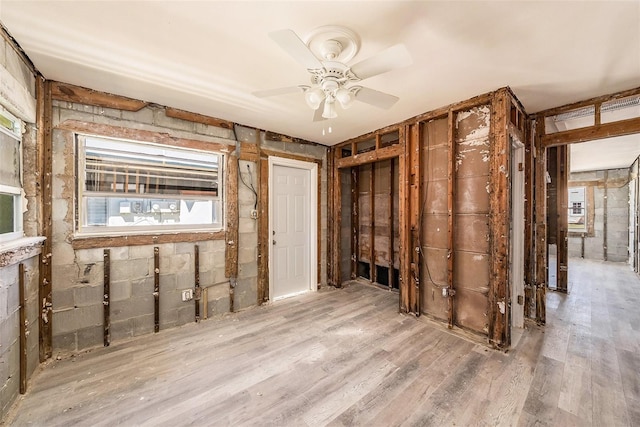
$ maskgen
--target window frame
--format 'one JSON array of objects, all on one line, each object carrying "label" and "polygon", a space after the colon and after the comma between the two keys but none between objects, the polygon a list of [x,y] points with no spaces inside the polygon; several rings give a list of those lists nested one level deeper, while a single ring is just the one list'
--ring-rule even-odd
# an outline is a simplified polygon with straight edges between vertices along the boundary
[{"label": "window frame", "polygon": [[[129,236],[142,236],[183,233],[215,233],[222,232],[225,227],[225,209],[224,178],[226,156],[224,152],[187,147],[159,142],[102,135],[85,132],[74,132],[73,137],[76,155],[75,168],[76,182],[74,206],[74,238],[87,238]],[[102,140],[109,140],[121,143],[151,147],[186,153],[200,153],[206,155],[214,155],[218,157],[217,185],[218,191],[217,196],[198,195],[196,200],[212,201],[219,220],[214,223],[204,224],[153,224],[138,226],[117,226],[111,225],[97,226],[86,225],[85,220],[87,209],[85,200],[92,194],[96,197],[153,200],[194,200],[176,197],[180,193],[147,193],[143,195],[138,193],[118,192],[114,193],[93,191],[86,191],[86,142],[86,138]]]},{"label": "window frame", "polygon": [[[24,181],[23,177],[24,171],[23,146],[22,137],[25,128],[23,122],[5,109],[4,107],[0,106],[0,132],[12,140],[17,144],[18,154],[18,186],[9,185],[0,183],[0,194],[13,197],[13,231],[4,233],[0,233],[0,244],[4,244],[24,237],[23,221],[24,187]],[[12,129],[7,126],[11,125]]]}]

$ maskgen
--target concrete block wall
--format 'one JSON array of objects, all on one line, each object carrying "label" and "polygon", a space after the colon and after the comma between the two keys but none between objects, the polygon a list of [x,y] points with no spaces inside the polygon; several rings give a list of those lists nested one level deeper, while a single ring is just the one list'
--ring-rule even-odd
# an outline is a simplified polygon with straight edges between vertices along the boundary
[{"label": "concrete block wall", "polygon": [[[25,283],[27,339],[27,380],[31,377],[39,362],[39,302],[38,294],[39,272],[39,249],[35,249],[32,240],[30,250],[21,245],[22,239],[17,242],[10,242],[14,247],[10,250],[7,244],[0,246],[0,424],[19,393],[20,367],[19,339],[20,335],[19,314],[19,263],[25,264]],[[38,223],[39,204],[36,181],[39,176],[35,167],[36,151],[36,126],[30,120],[35,114],[35,88],[36,78],[30,67],[16,51],[12,42],[4,36],[4,32],[0,29],[0,73],[3,77],[3,84],[11,87],[15,92],[11,90],[4,91],[0,100],[1,105],[15,115],[25,121],[26,128],[22,138],[24,187],[27,210],[23,216],[23,228],[27,237],[36,237],[41,229]],[[20,98],[1,98],[19,92]],[[5,81],[6,76],[11,82]]]},{"label": "concrete block wall", "polygon": [[[628,248],[629,244],[629,183],[630,172],[628,168],[607,170],[607,187],[606,194],[604,189],[605,175],[605,170],[571,173],[569,184],[573,181],[579,181],[581,184],[587,182],[593,189],[594,225],[593,234],[584,236],[584,258],[600,260],[604,260],[604,248],[606,243],[607,260],[614,262],[626,262],[629,258]],[[576,235],[569,235],[569,257],[581,257],[582,251],[583,237]],[[604,230],[605,218],[605,193],[607,198],[606,206],[607,233],[605,242]]]},{"label": "concrete block wall", "polygon": [[[52,258],[53,316],[53,349],[57,353],[75,352],[103,344],[103,284],[104,248],[74,250],[72,243],[74,238],[75,168],[76,159],[72,132],[58,127],[63,122],[71,120],[165,133],[174,137],[228,145],[230,152],[235,149],[236,140],[254,142],[257,130],[238,126],[236,131],[167,117],[163,106],[151,105],[136,112],[129,112],[69,102],[53,101],[53,254]],[[111,342],[154,332],[154,261],[153,254],[154,246],[160,247],[160,330],[195,321],[194,301],[182,302],[180,291],[194,287],[194,243],[164,243],[157,245],[111,247]],[[234,310],[241,310],[257,305],[258,248],[257,221],[250,216],[255,204],[255,194],[238,179],[239,244],[238,249],[238,274],[234,295]],[[226,313],[230,308],[229,279],[225,277],[225,240],[199,241],[201,287],[207,287],[208,316]],[[265,147],[285,154],[291,153],[326,160],[326,148],[309,144],[285,143],[264,140],[264,131],[260,136]],[[238,169],[247,183],[251,178],[254,188],[258,188],[256,163],[240,160]],[[322,209],[326,213],[326,165],[322,170]],[[323,224],[323,240],[326,236],[326,223]],[[326,261],[326,247],[320,255]]]},{"label": "concrete block wall", "polygon": [[[0,385],[0,420],[4,417],[11,404],[19,394],[19,356],[19,310],[20,306],[19,295],[19,263],[10,265],[0,268],[0,377],[2,381]],[[39,259],[37,255],[21,261],[25,269],[25,297],[27,301],[26,310],[27,340],[27,378],[31,377],[39,362],[39,318],[38,301]]]}]

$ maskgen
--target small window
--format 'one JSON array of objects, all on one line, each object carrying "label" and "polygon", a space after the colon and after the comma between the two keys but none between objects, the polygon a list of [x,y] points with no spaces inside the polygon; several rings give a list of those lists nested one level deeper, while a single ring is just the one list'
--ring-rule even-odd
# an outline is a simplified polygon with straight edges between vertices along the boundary
[{"label": "small window", "polygon": [[216,230],[222,228],[222,154],[142,142],[137,142],[82,135],[78,135],[78,168],[79,172],[78,229],[80,233],[111,234],[115,232],[157,232],[181,230]]},{"label": "small window", "polygon": [[586,187],[574,187],[569,188],[568,213],[568,230],[571,232],[587,232],[586,190]]},{"label": "small window", "polygon": [[0,107],[0,243],[23,237],[22,220],[22,157],[21,146],[22,122]]}]

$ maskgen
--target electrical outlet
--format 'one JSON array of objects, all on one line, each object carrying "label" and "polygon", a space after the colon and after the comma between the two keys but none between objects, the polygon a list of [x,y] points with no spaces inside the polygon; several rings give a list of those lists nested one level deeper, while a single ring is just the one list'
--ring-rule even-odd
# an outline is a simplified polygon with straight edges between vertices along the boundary
[{"label": "electrical outlet", "polygon": [[182,301],[188,301],[192,300],[193,296],[193,291],[192,289],[182,290]]},{"label": "electrical outlet", "polygon": [[258,218],[258,211],[254,209],[255,210],[252,210],[250,215],[253,220],[254,218],[254,220]]}]

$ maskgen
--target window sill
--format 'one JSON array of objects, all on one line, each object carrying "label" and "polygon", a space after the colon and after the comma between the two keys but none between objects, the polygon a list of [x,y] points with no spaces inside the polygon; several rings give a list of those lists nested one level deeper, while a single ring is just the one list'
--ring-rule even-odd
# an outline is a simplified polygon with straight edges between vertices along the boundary
[{"label": "window sill", "polygon": [[225,238],[225,231],[204,232],[180,232],[161,234],[124,235],[116,236],[75,236],[71,244],[74,250],[113,247],[153,245],[167,243],[174,243],[195,242],[213,240],[221,240]]},{"label": "window sill", "polygon": [[46,240],[45,237],[25,237],[6,242],[0,244],[0,268],[15,264],[38,255],[42,252],[42,243]]}]

